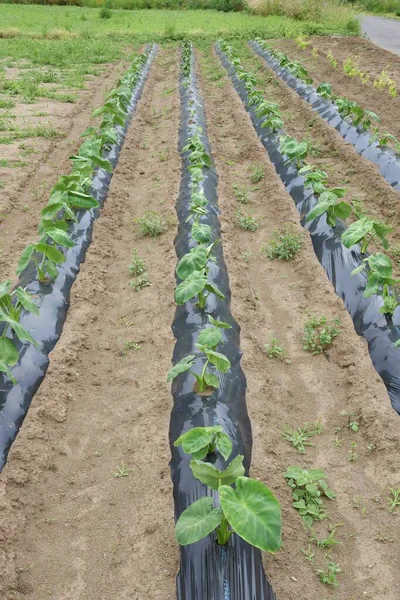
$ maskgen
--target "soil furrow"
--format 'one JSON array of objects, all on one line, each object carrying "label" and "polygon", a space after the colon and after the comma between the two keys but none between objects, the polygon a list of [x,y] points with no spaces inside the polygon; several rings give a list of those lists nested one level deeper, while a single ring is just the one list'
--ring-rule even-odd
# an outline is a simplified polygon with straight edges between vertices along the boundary
[{"label": "soil furrow", "polygon": [[[310,534],[303,528],[300,517],[291,506],[290,492],[282,475],[290,465],[324,469],[330,486],[337,492],[337,500],[328,503],[330,521],[318,523],[314,529],[319,538],[327,536],[329,524],[341,523],[336,535],[342,544],[331,553],[343,571],[338,577],[341,586],[335,593],[335,599],[386,597],[395,600],[398,545],[397,523],[387,507],[388,488],[397,483],[395,452],[398,441],[398,417],[392,410],[383,384],[377,376],[369,359],[365,342],[355,334],[351,320],[339,298],[335,294],[315,256],[307,234],[302,232],[298,214],[259,141],[239,99],[226,76],[220,76],[221,66],[207,51],[201,57],[203,94],[205,98],[210,139],[219,176],[219,200],[224,250],[232,292],[232,312],[241,326],[241,345],[244,355],[242,363],[248,382],[247,404],[253,429],[253,456],[251,474],[261,479],[278,495],[283,507],[284,549],[274,557],[265,556],[265,568],[278,597],[293,600],[325,597],[330,592],[318,579],[315,569],[324,567],[323,552],[315,550],[315,564],[308,564],[300,550],[308,548]],[[341,318],[342,331],[327,355],[311,356],[301,348],[302,329],[308,313]],[[261,249],[275,228],[284,223],[291,223],[305,239],[300,254],[291,262],[271,261],[261,256]],[[307,449],[307,455],[299,454],[281,438],[284,424],[295,427],[319,418],[323,421],[324,433],[314,439],[316,447]],[[263,220],[255,233],[242,231],[233,224],[238,207],[251,210]],[[264,352],[264,343],[276,336],[286,350],[287,361],[270,360]],[[358,412],[361,419],[360,431],[354,435],[346,426],[346,417],[340,416],[342,410]],[[249,206],[240,207],[234,192],[234,185],[249,191]],[[262,164],[265,176],[258,184],[250,183],[250,173],[256,163]],[[352,440],[357,443],[357,461],[347,461]],[[366,506],[366,513],[356,506],[357,502]],[[369,453],[368,446],[372,442],[377,449]],[[395,540],[387,544],[381,542],[386,537]],[[337,437],[341,445],[334,445]]]},{"label": "soil furrow", "polygon": [[[174,342],[171,329],[175,305],[173,300],[175,257],[173,242],[176,230],[172,217],[179,184],[180,158],[176,150],[179,120],[178,59],[176,49],[161,50],[153,66],[127,136],[112,182],[107,202],[94,229],[94,239],[71,295],[71,307],[61,340],[52,354],[48,374],[33,403],[9,457],[1,482],[2,507],[0,531],[7,543],[1,551],[1,597],[31,600],[169,599],[174,597],[178,550],[174,541],[172,496],[169,469],[168,429],[171,400],[165,377],[170,365]],[[142,237],[134,220],[148,210],[159,211],[170,224],[167,231],[157,238]],[[129,266],[133,247],[145,262],[151,285],[137,292],[130,286]]]}]

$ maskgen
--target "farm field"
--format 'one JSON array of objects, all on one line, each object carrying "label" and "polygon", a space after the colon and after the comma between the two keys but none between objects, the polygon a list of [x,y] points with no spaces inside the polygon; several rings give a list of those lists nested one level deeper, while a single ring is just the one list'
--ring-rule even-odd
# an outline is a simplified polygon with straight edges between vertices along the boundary
[{"label": "farm field", "polygon": [[[0,476],[0,597],[6,600],[140,600],[246,598],[300,600],[353,600],[373,598],[397,600],[400,547],[400,477],[396,452],[400,441],[398,369],[400,246],[399,191],[386,172],[349,142],[294,90],[248,42],[253,40],[303,80],[307,78],[334,103],[344,97],[363,108],[344,116],[394,168],[400,153],[398,82],[400,59],[360,38],[307,36],[307,24],[287,19],[195,11],[117,11],[103,22],[94,8],[0,5],[1,29],[15,32],[0,41],[0,186],[0,263],[3,283],[0,289],[0,447],[4,467]],[[179,436],[201,426],[203,445],[175,444]],[[185,521],[186,509],[203,500],[211,503]],[[17,291],[17,271],[25,291]],[[93,36],[84,37],[93,23]]]}]

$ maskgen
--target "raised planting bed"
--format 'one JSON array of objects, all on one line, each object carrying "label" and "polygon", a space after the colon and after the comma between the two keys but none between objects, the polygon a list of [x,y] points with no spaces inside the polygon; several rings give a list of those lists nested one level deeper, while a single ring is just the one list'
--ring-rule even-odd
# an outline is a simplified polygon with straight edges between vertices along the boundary
[{"label": "raised planting bed", "polygon": [[1,307],[0,320],[2,330],[0,400],[0,468],[4,467],[8,451],[20,428],[33,397],[44,378],[49,364],[49,354],[59,340],[68,311],[70,291],[91,240],[93,225],[106,198],[112,175],[131,119],[141,95],[150,67],[157,51],[157,45],[150,45],[143,54],[134,59],[131,67],[114,90],[109,93],[103,107],[95,111],[94,115],[102,115],[102,123],[99,129],[92,127],[85,132],[86,139],[77,154],[71,157],[74,165],[71,175],[60,178],[52,191],[48,205],[42,210],[39,228],[40,238],[39,243],[29,244],[22,254],[17,268],[18,282],[15,287],[10,279],[1,284]]},{"label": "raised planting bed", "polygon": [[[188,448],[184,451],[181,444],[174,445],[180,437],[196,428],[219,427],[231,448],[225,453],[206,452],[201,458],[213,464],[205,469],[225,470],[229,464],[235,475],[228,482],[236,482],[236,487],[254,485],[267,489],[260,483],[242,476],[248,474],[251,458],[252,436],[245,400],[246,380],[240,365],[239,327],[230,312],[230,295],[229,282],[220,239],[220,226],[218,218],[217,188],[218,178],[211,158],[202,99],[198,90],[194,56],[191,46],[186,44],[183,49],[180,85],[181,101],[181,122],[179,148],[182,155],[182,176],[177,208],[179,226],[175,244],[178,260],[176,298],[178,306],[173,326],[176,343],[173,360],[174,366],[169,375],[169,380],[173,380],[172,390],[174,401],[170,424],[171,468],[177,524],[177,537],[181,544],[180,570],[177,579],[177,596],[179,600],[225,600],[275,599],[274,594],[264,574],[260,550],[247,543],[240,535],[230,534],[231,528],[227,522],[220,527],[217,542],[215,533],[216,523],[195,542],[186,544],[179,532],[184,519],[184,513],[194,501],[204,502],[209,495],[217,508],[223,493],[218,485],[204,485],[206,479],[197,477],[194,468],[203,469],[203,463],[193,466]],[[277,549],[275,535],[266,535],[260,519],[259,532],[264,544],[271,543],[270,550]],[[270,524],[275,534],[280,527],[273,517]],[[229,529],[224,541],[220,539],[222,526]],[[202,260],[200,254],[207,249],[210,260]],[[227,483],[229,478],[221,476],[221,483]],[[206,338],[211,334],[215,340]]]},{"label": "raised planting bed", "polygon": [[[217,52],[248,112],[262,143],[268,152],[270,159],[299,210],[302,223],[309,231],[316,254],[336,292],[342,299],[353,320],[355,330],[367,340],[370,355],[375,368],[385,383],[394,409],[400,413],[400,380],[398,376],[399,350],[394,346],[399,338],[398,310],[393,317],[383,313],[384,303],[381,294],[385,295],[385,283],[370,278],[375,264],[369,262],[370,269],[367,276],[363,268],[370,259],[363,244],[354,243],[348,233],[357,234],[354,223],[348,231],[343,221],[350,213],[350,206],[337,200],[340,196],[337,187],[327,196],[321,195],[328,190],[325,179],[318,195],[312,184],[306,186],[306,179],[312,169],[304,175],[300,173],[301,168],[305,168],[306,146],[294,139],[283,135],[282,122],[278,105],[268,102],[256,88],[254,76],[244,71],[239,60],[234,54],[228,43],[217,46]],[[377,261],[383,260],[387,268],[387,281],[389,287],[391,280],[390,260],[381,253],[376,253]],[[397,297],[392,294],[394,304],[397,309]],[[386,293],[391,294],[388,286]]]}]

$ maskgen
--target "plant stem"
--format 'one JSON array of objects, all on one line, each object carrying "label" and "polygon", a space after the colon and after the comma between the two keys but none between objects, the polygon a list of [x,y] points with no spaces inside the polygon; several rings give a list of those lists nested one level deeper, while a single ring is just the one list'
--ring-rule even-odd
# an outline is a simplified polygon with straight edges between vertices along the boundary
[{"label": "plant stem", "polygon": [[209,362],[209,360],[208,358],[203,368],[200,376],[199,385],[199,390],[200,392],[204,392],[206,387],[206,384],[204,380],[205,373]]},{"label": "plant stem", "polygon": [[227,544],[232,533],[232,530],[229,529],[229,524],[225,516],[223,514],[221,522],[217,530],[217,543],[220,545],[225,545]]}]

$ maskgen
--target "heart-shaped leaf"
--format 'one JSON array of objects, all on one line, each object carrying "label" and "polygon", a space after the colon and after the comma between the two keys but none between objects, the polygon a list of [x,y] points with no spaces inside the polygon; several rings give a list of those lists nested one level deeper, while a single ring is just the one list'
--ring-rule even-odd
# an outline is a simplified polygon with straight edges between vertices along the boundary
[{"label": "heart-shaped leaf", "polygon": [[178,543],[183,546],[194,543],[204,538],[215,529],[220,524],[222,517],[222,510],[213,506],[213,498],[206,496],[192,503],[180,516],[176,524],[175,533]]}]

